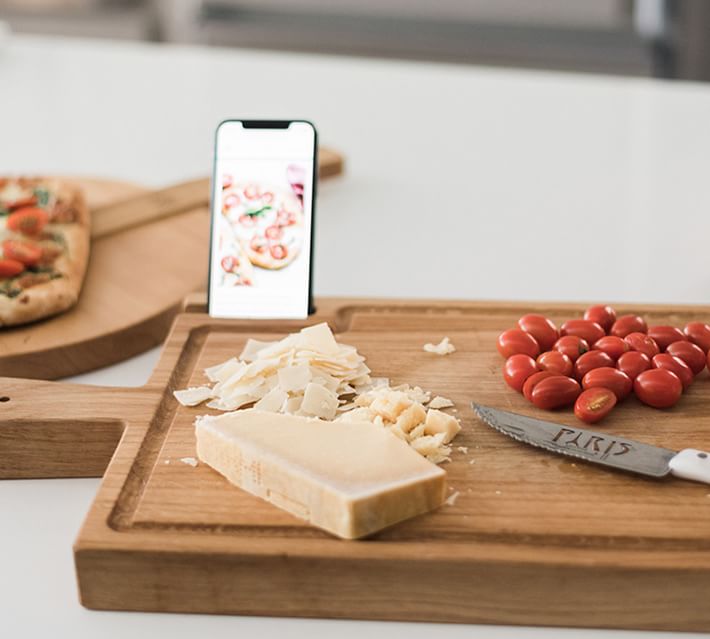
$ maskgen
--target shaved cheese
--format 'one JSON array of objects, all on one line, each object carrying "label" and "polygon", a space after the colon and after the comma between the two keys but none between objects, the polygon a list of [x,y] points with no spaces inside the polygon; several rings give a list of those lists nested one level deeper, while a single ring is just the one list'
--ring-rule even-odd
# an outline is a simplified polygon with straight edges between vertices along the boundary
[{"label": "shaved cheese", "polygon": [[288,396],[286,392],[277,386],[272,389],[257,402],[254,406],[254,409],[271,412],[279,412],[281,408],[287,400]]},{"label": "shaved cheese", "polygon": [[305,328],[299,333],[298,342],[299,346],[305,349],[310,348],[319,353],[323,353],[329,355],[336,355],[339,351],[339,347],[331,331],[326,323],[321,323],[316,325]]},{"label": "shaved cheese", "polygon": [[235,358],[231,358],[225,362],[208,368],[204,371],[209,380],[214,382],[219,381],[223,381],[241,367],[245,366]]},{"label": "shaved cheese", "polygon": [[450,341],[448,337],[444,337],[441,342],[435,345],[431,343],[428,343],[423,346],[424,351],[440,355],[447,355],[456,351],[456,349]]},{"label": "shaved cheese", "polygon": [[303,400],[301,405],[300,412],[306,415],[318,417],[329,421],[334,419],[338,405],[337,395],[324,387],[310,382],[305,389]]},{"label": "shaved cheese", "polygon": [[309,366],[303,364],[279,369],[277,373],[278,379],[278,384],[281,389],[286,392],[297,391],[303,391],[312,379],[311,371]]},{"label": "shaved cheese", "polygon": [[181,405],[188,406],[194,406],[203,402],[212,397],[212,389],[206,386],[201,387],[194,387],[183,390],[177,390],[172,393]]},{"label": "shaved cheese", "polygon": [[454,403],[450,399],[440,396],[436,396],[429,402],[428,407],[432,409],[439,409],[453,407]]},{"label": "shaved cheese", "polygon": [[257,357],[259,352],[263,349],[275,343],[273,342],[265,342],[249,338],[239,357],[243,362],[253,362]]}]

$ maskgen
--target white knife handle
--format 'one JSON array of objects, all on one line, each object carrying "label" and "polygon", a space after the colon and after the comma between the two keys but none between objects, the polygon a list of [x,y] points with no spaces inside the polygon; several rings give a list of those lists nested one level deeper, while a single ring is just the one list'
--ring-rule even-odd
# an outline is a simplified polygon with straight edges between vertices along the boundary
[{"label": "white knife handle", "polygon": [[673,475],[680,478],[700,482],[710,483],[710,453],[695,449],[688,448],[681,451],[669,461],[669,466]]}]

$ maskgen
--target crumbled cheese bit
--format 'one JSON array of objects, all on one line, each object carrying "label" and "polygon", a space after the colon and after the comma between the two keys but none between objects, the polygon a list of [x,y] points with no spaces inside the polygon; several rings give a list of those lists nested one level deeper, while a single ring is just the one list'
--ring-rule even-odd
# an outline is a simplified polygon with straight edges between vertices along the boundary
[{"label": "crumbled cheese bit", "polygon": [[203,402],[212,397],[212,389],[206,386],[200,387],[191,387],[187,389],[174,391],[173,394],[180,404],[187,406],[194,406]]},{"label": "crumbled cheese bit", "polygon": [[450,341],[449,337],[445,337],[437,344],[428,343],[423,346],[423,350],[427,352],[433,353],[439,355],[447,355],[456,351],[455,347]]},{"label": "crumbled cheese bit", "polygon": [[447,398],[440,396],[436,396],[428,403],[428,407],[434,409],[450,408],[454,406],[454,402]]},{"label": "crumbled cheese bit", "polygon": [[461,452],[465,454],[468,453],[468,447],[464,446],[458,446],[457,449],[460,453]]},{"label": "crumbled cheese bit", "polygon": [[452,441],[461,429],[458,419],[441,411],[434,409],[428,409],[425,423],[425,433],[429,435],[439,434],[443,434],[443,442],[447,444]]},{"label": "crumbled cheese bit", "polygon": [[460,491],[457,491],[452,494],[445,500],[445,504],[448,506],[453,506],[460,495]]},{"label": "crumbled cheese bit", "polygon": [[469,462],[470,466],[471,465],[475,464],[475,459],[471,459]]},{"label": "crumbled cheese bit", "polygon": [[181,462],[192,467],[196,467],[198,465],[198,461],[196,458],[192,457],[184,457],[180,459]]},{"label": "crumbled cheese bit", "polygon": [[166,459],[165,461],[164,459],[164,464],[167,465],[171,464],[170,463],[170,459]]}]

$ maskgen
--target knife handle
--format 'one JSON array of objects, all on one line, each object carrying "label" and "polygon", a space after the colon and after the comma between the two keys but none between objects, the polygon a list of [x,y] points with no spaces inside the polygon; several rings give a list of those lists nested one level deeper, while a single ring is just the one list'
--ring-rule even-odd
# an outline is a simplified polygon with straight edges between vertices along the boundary
[{"label": "knife handle", "polygon": [[710,484],[710,453],[695,449],[688,448],[681,451],[669,461],[669,465],[672,475],[680,478],[694,481],[703,482]]}]

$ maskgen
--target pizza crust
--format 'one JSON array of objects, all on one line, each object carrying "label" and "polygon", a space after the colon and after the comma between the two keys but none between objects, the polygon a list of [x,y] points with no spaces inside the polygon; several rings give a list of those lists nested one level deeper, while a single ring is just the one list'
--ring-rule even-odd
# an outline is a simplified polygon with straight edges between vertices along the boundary
[{"label": "pizza crust", "polygon": [[62,223],[50,223],[45,227],[47,231],[61,236],[67,248],[53,263],[53,269],[62,276],[22,290],[18,296],[11,298],[0,294],[0,327],[5,327],[23,324],[58,314],[74,306],[78,300],[88,262],[90,249],[90,213],[81,189],[69,183],[37,179],[36,184],[45,184],[59,193],[61,199],[67,203],[67,209],[71,211],[72,222]]}]

